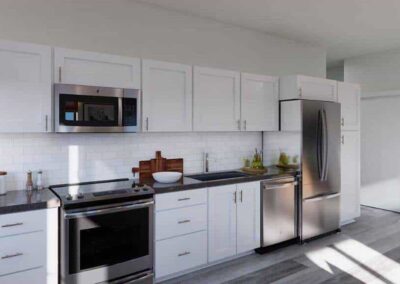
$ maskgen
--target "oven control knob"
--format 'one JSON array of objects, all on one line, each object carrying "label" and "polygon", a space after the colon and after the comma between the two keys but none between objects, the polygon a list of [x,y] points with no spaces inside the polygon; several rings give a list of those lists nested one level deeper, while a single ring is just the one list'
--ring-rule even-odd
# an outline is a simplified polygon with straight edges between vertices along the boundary
[{"label": "oven control knob", "polygon": [[67,201],[68,200],[72,200],[72,195],[68,194],[66,196]]},{"label": "oven control knob", "polygon": [[141,190],[137,188],[133,190],[135,191],[133,192],[139,192]]},{"label": "oven control knob", "polygon": [[148,191],[148,188],[144,187],[143,190],[144,191]]},{"label": "oven control knob", "polygon": [[81,199],[85,196],[81,193],[78,193],[77,196],[78,199]]}]

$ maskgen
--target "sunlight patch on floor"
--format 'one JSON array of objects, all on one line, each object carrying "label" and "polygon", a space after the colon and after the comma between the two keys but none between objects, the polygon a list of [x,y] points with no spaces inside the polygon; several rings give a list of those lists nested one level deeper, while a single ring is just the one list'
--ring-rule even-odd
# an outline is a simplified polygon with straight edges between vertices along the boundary
[{"label": "sunlight patch on floor", "polygon": [[319,267],[331,274],[334,274],[333,267],[334,267],[343,272],[348,274],[357,279],[365,283],[388,283],[389,281],[393,283],[399,283],[400,275],[400,264],[377,251],[376,251],[356,240],[352,239],[338,241],[332,246],[314,250],[310,252],[306,253],[307,258]]}]

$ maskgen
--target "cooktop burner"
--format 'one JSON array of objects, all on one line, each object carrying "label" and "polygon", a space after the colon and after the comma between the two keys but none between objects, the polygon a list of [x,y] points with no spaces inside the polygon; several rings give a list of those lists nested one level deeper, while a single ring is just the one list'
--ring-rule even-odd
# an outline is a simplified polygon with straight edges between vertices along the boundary
[{"label": "cooktop burner", "polygon": [[148,197],[151,198],[154,194],[154,190],[150,187],[134,180],[124,179],[120,179],[116,180],[109,180],[71,184],[55,185],[48,187],[60,198],[62,206],[66,207],[67,206],[75,205],[80,207],[85,206],[84,203],[91,203],[86,206],[91,206],[95,202],[102,202],[102,203],[116,199],[143,199]]}]

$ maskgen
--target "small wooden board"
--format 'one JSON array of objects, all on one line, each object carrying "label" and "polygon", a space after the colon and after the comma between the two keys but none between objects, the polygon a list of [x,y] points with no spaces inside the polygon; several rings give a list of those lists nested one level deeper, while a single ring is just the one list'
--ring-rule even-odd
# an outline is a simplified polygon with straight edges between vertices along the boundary
[{"label": "small wooden board", "polygon": [[291,164],[285,165],[277,164],[276,167],[283,169],[298,169],[299,167],[299,165],[297,164]]},{"label": "small wooden board", "polygon": [[171,159],[162,158],[161,151],[156,151],[156,158],[154,159],[139,162],[139,177],[142,181],[142,179],[152,178],[152,173],[156,172],[165,171],[174,171],[183,173],[183,158]]},{"label": "small wooden board", "polygon": [[255,174],[255,175],[259,174],[263,174],[267,172],[268,171],[267,168],[261,169],[254,168],[248,167],[243,167],[241,170],[246,173],[251,174]]}]

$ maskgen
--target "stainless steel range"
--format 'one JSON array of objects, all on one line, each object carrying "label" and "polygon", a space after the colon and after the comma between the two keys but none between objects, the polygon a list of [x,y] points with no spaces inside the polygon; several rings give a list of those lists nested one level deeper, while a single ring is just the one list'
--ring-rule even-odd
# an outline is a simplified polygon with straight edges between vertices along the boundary
[{"label": "stainless steel range", "polygon": [[154,202],[153,197],[154,193],[153,189],[126,179],[67,185],[58,185],[49,187],[61,199],[60,222],[60,283],[86,284],[91,283],[153,283],[153,232],[154,218],[153,214]]}]

